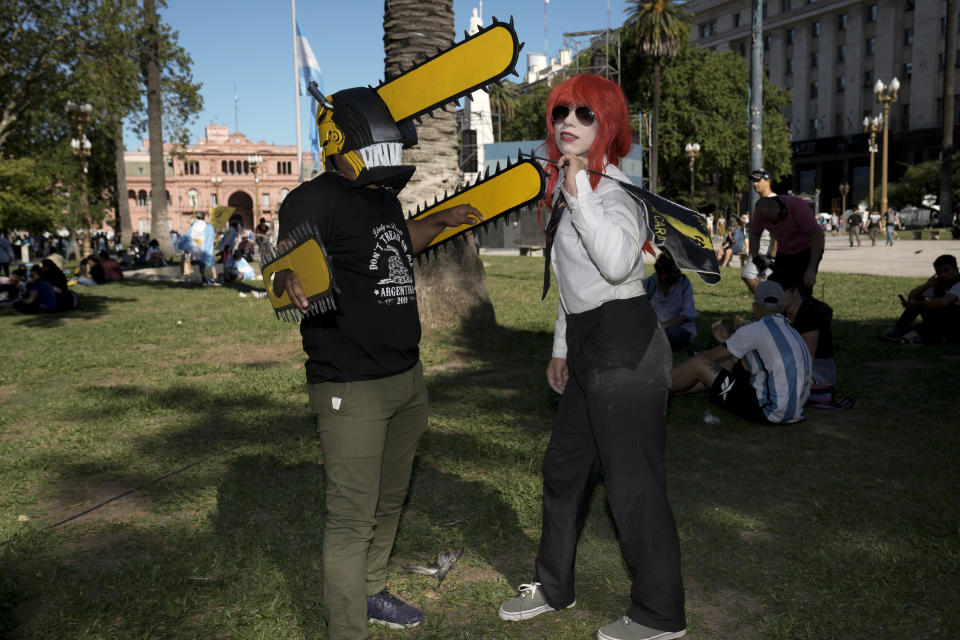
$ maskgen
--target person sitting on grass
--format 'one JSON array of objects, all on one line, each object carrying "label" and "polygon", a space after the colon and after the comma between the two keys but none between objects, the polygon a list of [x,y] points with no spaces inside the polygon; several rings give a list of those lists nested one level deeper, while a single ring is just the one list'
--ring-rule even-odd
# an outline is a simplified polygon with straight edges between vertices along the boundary
[{"label": "person sitting on grass", "polygon": [[226,252],[224,263],[224,282],[229,282],[237,280],[252,280],[256,278],[256,273],[252,266],[243,258],[238,250]]},{"label": "person sitting on grass", "polygon": [[75,309],[78,305],[78,297],[68,287],[66,276],[57,264],[52,260],[48,258],[42,260],[41,265],[42,278],[47,281],[53,286],[57,299],[56,309],[60,311]]},{"label": "person sitting on grass", "polygon": [[[933,263],[935,274],[923,283],[909,292],[906,299],[899,297],[904,310],[896,324],[878,337],[884,341],[906,344],[938,344],[960,342],[960,274],[955,256],[946,254],[938,257]],[[920,316],[923,322],[912,328],[914,322]]]},{"label": "person sitting on grass", "polygon": [[741,327],[721,345],[696,355],[673,368],[671,390],[674,394],[709,392],[711,401],[748,420],[765,424],[787,424],[804,420],[803,407],[809,397],[812,372],[812,358],[805,342],[782,314],[785,298],[783,289],[778,283],[768,280],[759,284],[755,292],[754,313],[757,320]]},{"label": "person sitting on grass", "polygon": [[745,237],[740,218],[731,215],[729,227],[721,248],[717,250],[717,259],[721,266],[727,266],[734,254],[740,254],[745,252]]},{"label": "person sitting on grass", "polygon": [[11,272],[6,281],[0,282],[0,303],[10,304],[22,298],[26,292],[27,272],[25,268],[21,267]]},{"label": "person sitting on grass", "polygon": [[89,255],[81,260],[76,272],[77,276],[77,284],[88,286],[97,286],[106,283],[107,279],[99,259],[96,255]]},{"label": "person sitting on grass", "polygon": [[664,329],[673,351],[689,345],[696,334],[695,318],[697,314],[690,280],[682,273],[668,253],[661,252],[654,263],[655,274],[643,279],[643,287],[661,325]]},{"label": "person sitting on grass", "polygon": [[106,281],[122,281],[124,276],[120,263],[111,257],[106,250],[101,250],[99,253],[100,263],[105,275]]},{"label": "person sitting on grass", "polygon": [[53,312],[57,310],[57,297],[53,285],[42,277],[42,270],[36,266],[29,271],[29,282],[26,295],[21,300],[14,302],[13,306],[17,311],[27,314]]}]

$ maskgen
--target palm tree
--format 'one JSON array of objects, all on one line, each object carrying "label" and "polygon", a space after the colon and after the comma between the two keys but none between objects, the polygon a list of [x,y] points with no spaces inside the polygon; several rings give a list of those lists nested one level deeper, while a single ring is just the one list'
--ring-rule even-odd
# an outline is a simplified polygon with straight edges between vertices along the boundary
[{"label": "palm tree", "polygon": [[[163,117],[160,70],[160,45],[159,22],[155,0],[143,0],[144,23],[146,28],[144,48],[144,62],[147,90],[148,123],[152,197],[151,202],[151,237],[159,242],[160,248],[165,255],[174,255],[167,212],[165,173],[166,164],[163,155],[163,142],[162,121]],[[125,193],[119,196],[125,198]]]},{"label": "palm tree", "polygon": [[658,173],[658,132],[660,101],[660,63],[663,58],[670,58],[677,54],[687,34],[688,22],[683,10],[671,0],[655,0],[651,1],[637,0],[626,9],[628,16],[625,26],[628,34],[635,38],[641,55],[653,57],[653,97],[652,138],[650,144],[650,191],[657,193]]},{"label": "palm tree", "polygon": [[[418,300],[422,325],[429,328],[458,326],[465,323],[492,324],[496,321],[485,283],[485,271],[475,249],[463,242],[451,242],[416,269]],[[420,0],[385,0],[384,20],[385,74],[387,79],[395,77],[424,57],[432,55],[454,43],[454,23],[453,0],[435,0],[428,3]],[[417,206],[456,189],[459,177],[456,118],[452,112],[437,110],[433,118],[424,116],[422,125],[417,128],[419,143],[416,147],[404,151],[404,164],[415,164],[418,170],[399,196],[406,212],[415,211]]]},{"label": "palm tree", "polygon": [[519,96],[518,86],[514,82],[503,81],[501,85],[492,85],[489,89],[489,93],[491,112],[496,115],[497,133],[496,141],[501,142],[502,132],[502,121],[504,117],[511,118],[514,116]]}]

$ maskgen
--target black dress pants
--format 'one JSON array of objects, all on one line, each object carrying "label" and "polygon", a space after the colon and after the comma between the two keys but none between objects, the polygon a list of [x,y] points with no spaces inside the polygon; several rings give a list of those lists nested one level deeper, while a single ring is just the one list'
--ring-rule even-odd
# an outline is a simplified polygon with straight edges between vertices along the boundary
[{"label": "black dress pants", "polygon": [[585,522],[591,494],[602,470],[608,502],[614,517],[623,558],[632,577],[630,618],[641,624],[664,631],[685,629],[684,596],[680,567],[680,548],[674,518],[667,499],[664,463],[667,400],[671,377],[672,353],[666,337],[645,295],[632,299],[609,302],[594,310],[568,316],[567,333],[569,379],[560,402],[558,415],[543,462],[543,528],[536,564],[536,581],[540,582],[547,602],[558,610],[575,601],[574,568],[577,542]]}]

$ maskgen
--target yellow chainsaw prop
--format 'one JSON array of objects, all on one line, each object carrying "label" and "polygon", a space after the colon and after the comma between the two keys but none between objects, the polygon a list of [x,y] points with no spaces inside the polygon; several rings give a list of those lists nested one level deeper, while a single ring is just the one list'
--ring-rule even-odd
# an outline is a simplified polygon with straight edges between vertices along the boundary
[{"label": "yellow chainsaw prop", "polygon": [[[337,153],[351,166],[357,185],[376,185],[400,191],[416,168],[401,164],[401,150],[416,145],[417,135],[412,121],[513,74],[522,44],[518,42],[512,21],[505,23],[493,18],[492,24],[374,88],[358,87],[342,90],[328,97],[313,83],[307,88],[317,102],[316,121],[320,146],[327,158],[326,169],[334,169],[329,159]],[[335,309],[336,288],[330,264],[317,228],[299,227],[283,239],[280,251],[265,253],[262,270],[269,298],[279,318],[294,320]],[[483,178],[422,210],[418,209],[413,218],[422,219],[444,209],[468,202],[484,214],[484,222],[444,230],[427,247],[435,251],[439,245],[535,201],[543,192],[545,180],[540,167],[531,160],[518,162]],[[287,294],[275,295],[273,277],[284,269],[294,270],[311,305],[305,315],[301,314]]]}]

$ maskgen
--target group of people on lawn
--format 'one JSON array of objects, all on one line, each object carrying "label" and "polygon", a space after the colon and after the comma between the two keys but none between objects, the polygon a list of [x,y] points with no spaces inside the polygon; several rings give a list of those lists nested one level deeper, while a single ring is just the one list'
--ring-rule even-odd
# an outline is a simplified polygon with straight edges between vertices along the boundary
[{"label": "group of people on lawn", "polygon": [[[741,274],[752,292],[754,321],[730,331],[721,325],[711,328],[718,344],[673,367],[672,349],[688,348],[697,333],[692,285],[666,252],[657,257],[652,275],[645,276],[642,252],[650,236],[641,207],[615,183],[625,178],[615,164],[630,148],[629,117],[623,92],[608,80],[585,73],[556,85],[548,101],[544,200],[552,209],[547,231],[544,295],[550,287],[551,264],[559,292],[552,353],[546,372],[547,384],[561,396],[556,421],[543,458],[543,529],[531,580],[498,607],[500,619],[517,622],[576,606],[574,572],[578,539],[587,516],[589,496],[601,473],[632,584],[627,612],[596,632],[598,640],[669,640],[687,633],[679,540],[667,494],[664,456],[667,406],[670,395],[705,391],[716,404],[763,425],[800,422],[813,385],[836,383],[830,307],[811,296],[824,246],[823,231],[803,199],[770,191],[770,175],[762,170],[751,175],[760,198],[750,222],[750,269]],[[370,144],[416,144],[415,132],[395,125],[385,104],[365,87],[318,98],[317,124],[328,170],[288,194],[279,211],[280,245],[302,228],[316,229],[338,278],[337,311],[316,311],[293,270],[277,271],[270,285],[277,296],[286,293],[304,316],[301,323],[309,397],[324,458],[326,511],[323,550],[324,605],[329,639],[369,639],[368,621],[398,628],[420,625],[424,612],[386,589],[387,567],[419,439],[427,426],[428,402],[418,350],[420,328],[415,295],[392,296],[398,287],[381,287],[386,281],[413,283],[413,257],[447,228],[482,222],[484,213],[466,203],[419,220],[404,218],[396,196],[415,168],[356,151]],[[776,256],[761,257],[761,235],[766,231],[776,243]],[[926,313],[929,306],[912,293],[909,307]],[[392,262],[376,259],[389,245]],[[935,293],[945,287],[940,279],[928,283]]]}]

